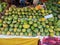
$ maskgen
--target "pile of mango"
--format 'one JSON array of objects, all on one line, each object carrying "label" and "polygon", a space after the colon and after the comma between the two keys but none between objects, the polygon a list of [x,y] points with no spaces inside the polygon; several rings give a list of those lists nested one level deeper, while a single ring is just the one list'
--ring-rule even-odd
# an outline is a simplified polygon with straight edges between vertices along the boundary
[{"label": "pile of mango", "polygon": [[[59,16],[60,12],[60,8],[56,6],[50,2],[46,3],[46,9],[44,8],[39,7],[40,5],[36,7],[30,7],[32,8],[25,7],[21,8],[13,6],[9,7],[9,9],[7,9],[2,17],[1,16],[0,23],[0,34],[3,35],[10,35],[23,36],[48,36],[48,35],[52,36],[57,35],[55,36],[60,36],[60,14]],[[52,7],[52,5],[53,5],[53,6]],[[52,16],[52,17],[51,18],[51,16]]]}]

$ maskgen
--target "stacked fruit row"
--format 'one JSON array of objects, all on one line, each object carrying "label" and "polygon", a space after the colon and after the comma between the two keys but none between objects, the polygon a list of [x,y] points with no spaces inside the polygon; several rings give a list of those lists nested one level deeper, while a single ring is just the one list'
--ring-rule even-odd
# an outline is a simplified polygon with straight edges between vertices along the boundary
[{"label": "stacked fruit row", "polygon": [[[46,36],[51,35],[51,36],[55,35],[59,36],[60,35],[60,31],[59,28],[60,30],[60,25],[58,23],[60,23],[60,19],[59,21],[57,17],[54,17],[55,14],[52,15],[54,16],[52,17],[47,19],[44,17],[53,13],[49,8],[49,10],[43,8],[39,9],[38,8],[40,7],[36,8],[38,7],[32,8],[25,7],[23,8],[18,8],[14,6],[12,6],[7,10],[5,11],[5,15],[1,17],[0,22],[0,34],[7,35],[17,35],[24,36],[22,35],[27,36],[41,36],[39,35],[44,36]],[[57,22],[57,21],[58,21],[59,22]],[[57,25],[57,26],[56,27],[56,25]],[[56,28],[56,29],[55,30],[55,28]]]},{"label": "stacked fruit row", "polygon": [[55,26],[56,24],[55,28],[56,32],[55,30],[56,34],[57,35],[58,35],[60,31],[58,31],[60,28],[60,23],[59,25],[60,21],[60,1],[58,0],[54,1],[53,0],[51,4],[51,1],[45,3],[47,8],[47,9],[52,10],[52,14],[53,14],[55,19],[54,23],[56,23]]},{"label": "stacked fruit row", "polygon": [[[50,1],[47,3],[46,1],[46,5],[47,9],[51,9],[54,13],[56,13],[60,14],[59,11],[60,13],[60,1],[56,2],[52,2]],[[52,4],[49,4],[50,3]]]}]

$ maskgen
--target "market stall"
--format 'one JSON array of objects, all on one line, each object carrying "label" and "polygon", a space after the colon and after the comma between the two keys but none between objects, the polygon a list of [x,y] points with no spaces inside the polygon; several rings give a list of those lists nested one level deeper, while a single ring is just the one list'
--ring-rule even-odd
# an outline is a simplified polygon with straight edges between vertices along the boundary
[{"label": "market stall", "polygon": [[[0,2],[0,16],[1,14],[0,19],[0,44],[3,45],[45,45],[43,44],[48,45],[58,45],[55,43],[59,43],[57,44],[60,45],[60,36],[59,38],[60,34],[60,23],[59,25],[60,21],[60,1],[59,0],[57,1],[51,1],[53,0],[49,1],[50,0],[46,1],[48,0],[44,0],[38,3],[37,5],[31,5],[23,7],[18,6],[18,7],[15,5],[10,5],[9,7],[10,1],[5,0],[5,2]],[[39,4],[42,2],[43,4],[44,5]]]}]

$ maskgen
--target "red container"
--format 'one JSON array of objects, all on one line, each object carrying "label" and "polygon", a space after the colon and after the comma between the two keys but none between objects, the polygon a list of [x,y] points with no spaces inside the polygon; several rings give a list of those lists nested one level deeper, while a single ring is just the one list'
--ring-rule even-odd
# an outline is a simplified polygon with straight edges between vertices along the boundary
[{"label": "red container", "polygon": [[41,2],[46,2],[48,0],[41,0]]},{"label": "red container", "polygon": [[60,45],[59,43],[60,43],[60,40],[59,42],[60,39],[58,41],[58,37],[49,37],[45,38],[45,36],[42,41],[42,45]]}]

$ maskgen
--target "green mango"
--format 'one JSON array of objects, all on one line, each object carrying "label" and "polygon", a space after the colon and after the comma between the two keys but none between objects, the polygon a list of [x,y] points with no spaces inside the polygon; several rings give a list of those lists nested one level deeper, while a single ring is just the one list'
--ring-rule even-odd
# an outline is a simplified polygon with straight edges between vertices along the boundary
[{"label": "green mango", "polygon": [[15,33],[17,37],[18,36],[21,34],[18,32]]},{"label": "green mango", "polygon": [[23,26],[21,25],[19,25],[20,30]]},{"label": "green mango", "polygon": [[45,36],[45,32],[40,34],[43,36]]},{"label": "green mango", "polygon": [[36,33],[40,32],[39,31],[38,27],[37,29],[36,27],[33,31]]},{"label": "green mango", "polygon": [[44,32],[43,27],[42,29],[41,27],[40,32]]},{"label": "green mango", "polygon": [[56,26],[60,28],[60,20],[58,20],[58,23],[57,21]]},{"label": "green mango", "polygon": [[26,32],[23,33],[25,34],[23,35],[28,36],[28,33]]},{"label": "green mango", "polygon": [[48,33],[50,31],[47,29],[45,29],[44,32]]},{"label": "green mango", "polygon": [[21,28],[20,30],[18,27],[17,32],[21,32]]},{"label": "green mango", "polygon": [[6,35],[7,33],[8,32],[2,31],[2,35]]},{"label": "green mango", "polygon": [[5,8],[7,5],[7,3],[3,2],[2,1],[2,6]]},{"label": "green mango", "polygon": [[7,21],[7,24],[11,24],[11,21]]},{"label": "green mango", "polygon": [[38,27],[37,23],[34,23],[33,25],[34,27]]},{"label": "green mango", "polygon": [[30,26],[32,24],[34,23],[31,21],[29,21]]},{"label": "green mango", "polygon": [[32,30],[31,29],[27,29],[27,31],[29,34]]},{"label": "green mango", "polygon": [[33,32],[32,35],[34,38],[37,34]]},{"label": "green mango", "polygon": [[25,31],[26,33],[26,29],[22,29],[23,34]]},{"label": "green mango", "polygon": [[16,34],[13,32],[11,32],[11,35],[14,36]]},{"label": "green mango", "polygon": [[42,27],[42,25],[39,25],[38,28],[41,29]]},{"label": "green mango", "polygon": [[13,28],[10,27],[9,30],[11,32],[13,32]]},{"label": "green mango", "polygon": [[34,30],[36,28],[33,26],[31,26],[31,29]]},{"label": "green mango", "polygon": [[59,36],[60,35],[59,32],[54,33],[57,35],[55,36]]},{"label": "green mango", "polygon": [[49,32],[48,32],[44,34],[46,35],[44,36],[49,36]]},{"label": "green mango", "polygon": [[10,27],[14,27],[14,24],[10,24]]},{"label": "green mango", "polygon": [[0,27],[4,24],[0,23]]},{"label": "green mango", "polygon": [[18,27],[19,26],[18,22],[17,24],[14,24],[14,27]]},{"label": "green mango", "polygon": [[8,27],[3,30],[6,32],[9,30]]}]

